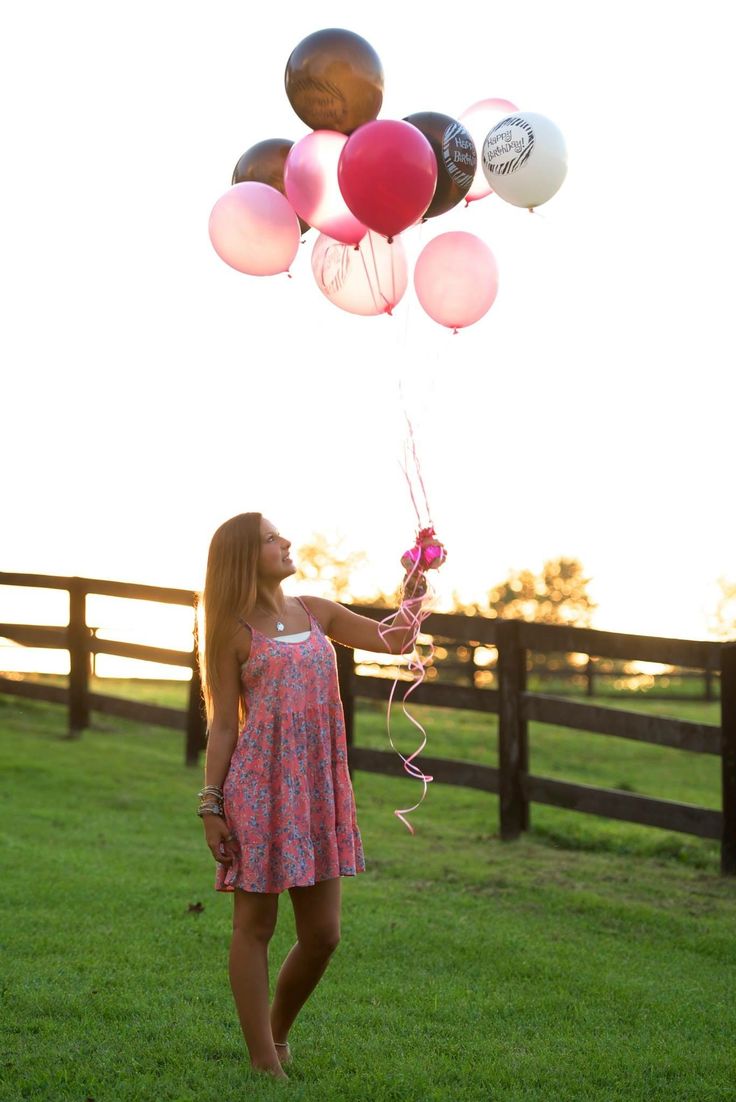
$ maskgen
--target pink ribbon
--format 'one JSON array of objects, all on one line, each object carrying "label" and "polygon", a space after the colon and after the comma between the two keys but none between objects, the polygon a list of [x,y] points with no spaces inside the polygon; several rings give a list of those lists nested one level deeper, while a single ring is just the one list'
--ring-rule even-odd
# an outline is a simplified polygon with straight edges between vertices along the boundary
[{"label": "pink ribbon", "polygon": [[[430,588],[422,597],[403,597],[398,613],[403,613],[403,624],[391,624],[396,615],[392,613],[378,624],[378,632],[389,650],[388,638],[391,633],[398,631],[404,634],[409,629],[409,638],[402,646],[400,654],[412,653],[407,668],[414,678],[403,695],[402,710],[407,719],[422,735],[421,745],[407,758],[394,745],[391,735],[391,710],[399,678],[395,678],[389,696],[387,708],[387,732],[391,746],[402,759],[405,772],[415,779],[421,780],[424,786],[421,798],[413,807],[394,810],[394,814],[405,824],[410,833],[414,835],[414,829],[405,817],[419,807],[426,796],[428,783],[432,782],[433,777],[425,774],[413,761],[426,746],[427,738],[425,728],[408,710],[407,703],[410,696],[422,683],[426,675],[426,667],[431,660],[435,649],[433,643],[426,658],[422,659],[416,648],[416,641],[423,622],[429,614]],[[407,579],[410,584],[418,573],[423,573],[422,568],[423,549],[418,535],[415,546],[410,553],[413,562]],[[424,530],[420,536],[426,536]]]}]

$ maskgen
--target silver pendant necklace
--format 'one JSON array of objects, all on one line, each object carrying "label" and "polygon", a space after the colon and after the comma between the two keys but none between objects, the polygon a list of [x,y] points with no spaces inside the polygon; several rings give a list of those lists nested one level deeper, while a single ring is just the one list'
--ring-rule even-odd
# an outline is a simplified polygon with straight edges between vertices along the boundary
[{"label": "silver pendant necklace", "polygon": [[[282,622],[280,618],[276,618],[276,630],[279,632],[283,632],[285,627],[284,623]],[[261,610],[270,620],[273,615],[271,611],[265,612],[267,611],[261,608]]]}]

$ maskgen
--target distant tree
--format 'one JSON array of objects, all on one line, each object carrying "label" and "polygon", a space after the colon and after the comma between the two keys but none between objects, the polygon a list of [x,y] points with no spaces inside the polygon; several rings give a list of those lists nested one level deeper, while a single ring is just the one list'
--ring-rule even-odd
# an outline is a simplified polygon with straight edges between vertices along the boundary
[{"label": "distant tree", "polygon": [[713,620],[713,631],[720,639],[736,639],[736,581],[729,581],[724,578],[720,578],[718,583],[720,591]]},{"label": "distant tree", "polygon": [[354,551],[348,552],[344,550],[344,537],[331,538],[321,533],[315,533],[308,542],[299,548],[296,555],[298,565],[297,576],[303,579],[318,582],[321,595],[340,602],[347,602],[352,598],[351,580],[356,570],[368,560],[364,551]]},{"label": "distant tree", "polygon": [[577,560],[562,557],[546,561],[539,575],[525,569],[513,572],[508,579],[492,588],[488,596],[488,614],[492,617],[522,619],[526,621],[587,627],[591,625],[592,614],[596,606],[588,594],[587,589],[590,579],[585,578],[582,564]]}]

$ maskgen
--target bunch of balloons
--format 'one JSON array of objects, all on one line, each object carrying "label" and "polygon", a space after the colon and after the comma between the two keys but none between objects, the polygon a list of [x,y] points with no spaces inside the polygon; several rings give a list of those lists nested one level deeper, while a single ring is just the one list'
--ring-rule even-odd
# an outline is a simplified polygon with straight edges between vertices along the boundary
[{"label": "bunch of balloons", "polygon": [[[286,65],[285,89],[293,110],[312,131],[296,143],[282,139],[261,140],[239,157],[229,190],[214,204],[209,223],[210,239],[220,258],[238,271],[253,275],[274,275],[288,270],[309,227],[320,232],[312,250],[312,271],[320,291],[339,308],[362,316],[390,313],[408,287],[408,266],[401,233],[422,222],[442,215],[464,200],[468,204],[494,192],[507,203],[532,209],[548,201],[560,188],[566,173],[566,148],[558,127],[544,116],[520,110],[504,99],[482,99],[456,119],[440,112],[420,112],[399,120],[377,118],[383,102],[383,68],[376,52],[364,38],[348,30],[326,29],[308,36],[293,50]],[[422,250],[415,265],[414,284],[420,304],[431,318],[455,331],[481,319],[494,302],[498,285],[497,263],[489,247],[473,233],[449,231],[434,238]]]}]

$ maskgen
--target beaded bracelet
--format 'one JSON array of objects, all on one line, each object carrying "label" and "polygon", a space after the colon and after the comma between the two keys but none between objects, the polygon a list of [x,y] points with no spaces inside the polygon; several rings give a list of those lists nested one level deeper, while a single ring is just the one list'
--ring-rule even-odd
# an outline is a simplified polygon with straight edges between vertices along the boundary
[{"label": "beaded bracelet", "polygon": [[224,813],[222,808],[220,805],[210,804],[201,804],[197,810],[197,815],[200,817],[209,814],[224,818]]}]

